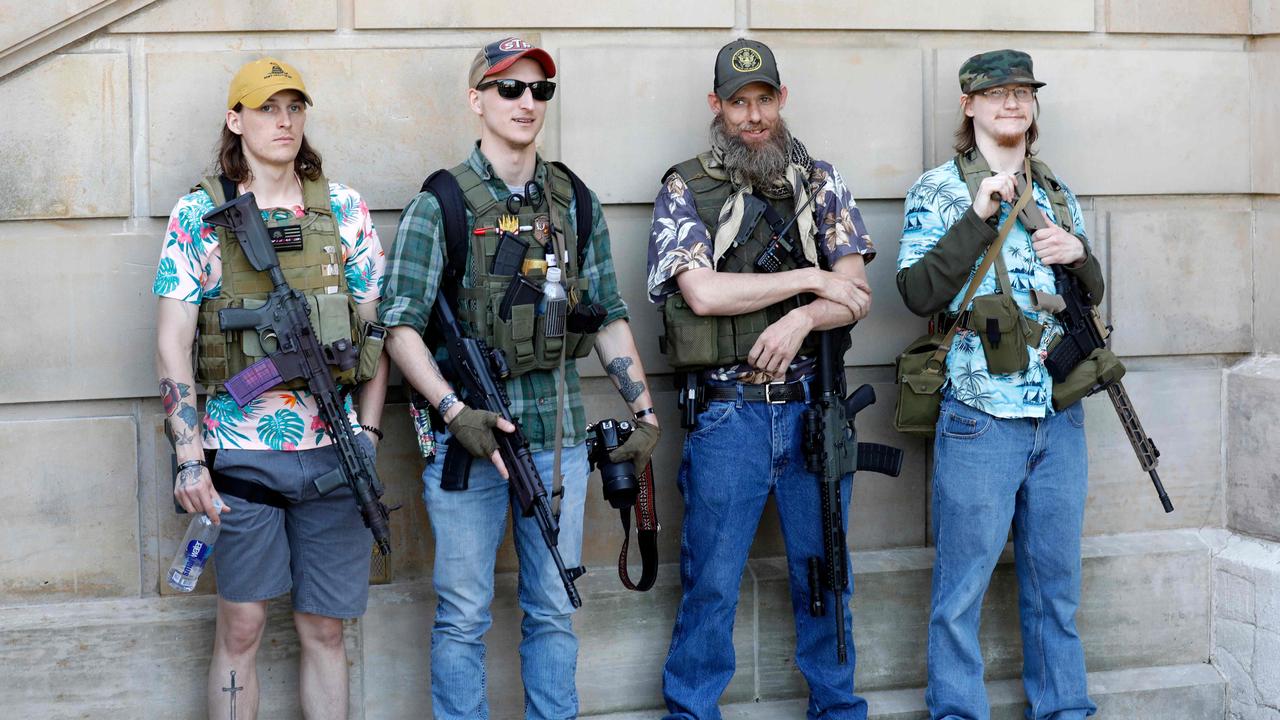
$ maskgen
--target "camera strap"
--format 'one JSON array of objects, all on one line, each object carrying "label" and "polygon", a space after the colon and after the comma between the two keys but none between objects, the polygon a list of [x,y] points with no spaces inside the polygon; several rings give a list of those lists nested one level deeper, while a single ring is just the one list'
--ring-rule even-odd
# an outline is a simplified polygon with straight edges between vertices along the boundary
[{"label": "camera strap", "polygon": [[642,562],[642,574],[638,583],[634,583],[629,576],[628,565],[628,555],[631,532],[631,525],[627,507],[620,510],[621,523],[624,530],[624,543],[621,549],[618,562],[618,570],[620,581],[628,590],[647,591],[652,587],[656,579],[658,566],[657,535],[660,528],[656,515],[652,466],[651,461],[645,467],[642,473],[637,474],[638,488],[636,500],[631,509],[635,514],[637,531],[637,542]]}]

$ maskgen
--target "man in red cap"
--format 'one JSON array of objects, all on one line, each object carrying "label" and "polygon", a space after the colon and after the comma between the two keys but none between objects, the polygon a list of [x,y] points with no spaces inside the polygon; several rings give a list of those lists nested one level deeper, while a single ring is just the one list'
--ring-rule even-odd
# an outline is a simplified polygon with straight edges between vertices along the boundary
[{"label": "man in red cap", "polygon": [[[520,655],[527,718],[576,718],[578,706],[574,682],[578,644],[571,623],[573,608],[536,520],[511,507],[507,471],[495,447],[494,432],[513,432],[511,423],[483,409],[440,371],[441,348],[429,348],[423,339],[434,304],[447,299],[467,335],[502,351],[511,372],[504,384],[510,410],[528,441],[538,474],[547,486],[563,477],[558,547],[568,568],[579,565],[588,468],[585,414],[575,360],[595,350],[638,423],[630,438],[610,455],[611,462],[631,460],[642,469],[658,438],[658,426],[613,269],[608,232],[598,199],[561,164],[544,162],[534,145],[556,87],[554,62],[546,52],[512,36],[487,45],[477,53],[470,70],[466,100],[480,121],[480,140],[464,162],[433,179],[453,180],[465,203],[465,233],[449,235],[442,198],[429,189],[415,196],[401,216],[379,315],[389,328],[389,351],[413,389],[430,403],[437,430],[419,428],[424,449],[439,441],[445,449],[423,472],[424,494],[435,539],[434,584],[438,597],[431,651],[433,713],[437,720],[487,718],[483,635],[490,626],[496,552],[505,534],[507,512],[512,514],[519,565],[518,599],[523,613]],[[553,322],[551,304],[539,306],[535,300],[558,276],[569,298],[565,323]],[[466,472],[449,474],[456,452],[478,458]],[[454,216],[461,220],[464,208],[450,203]],[[532,299],[514,291],[533,287]]]}]

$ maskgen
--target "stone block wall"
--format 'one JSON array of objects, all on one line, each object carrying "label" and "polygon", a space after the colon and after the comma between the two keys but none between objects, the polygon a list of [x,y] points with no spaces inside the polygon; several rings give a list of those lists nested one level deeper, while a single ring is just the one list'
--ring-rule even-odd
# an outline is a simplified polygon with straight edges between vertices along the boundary
[{"label": "stone block wall", "polygon": [[[860,593],[869,656],[858,677],[872,688],[918,687],[923,682],[918,617],[875,614],[927,587],[929,454],[925,445],[892,432],[892,358],[923,326],[898,301],[893,275],[904,193],[921,172],[948,158],[957,115],[956,69],[972,52],[1004,46],[1030,50],[1041,78],[1041,154],[1082,199],[1090,238],[1107,271],[1109,293],[1103,309],[1130,370],[1125,383],[1162,455],[1161,474],[1179,510],[1164,516],[1105,398],[1087,400],[1092,485],[1086,529],[1092,545],[1091,671],[1201,662],[1209,656],[1210,582],[1228,582],[1214,543],[1187,542],[1188,532],[1217,527],[1276,541],[1276,448],[1266,431],[1280,380],[1268,360],[1239,360],[1280,350],[1275,277],[1280,257],[1280,3],[1275,0],[841,1],[752,0],[565,2],[313,0],[22,3],[0,0],[0,106],[6,107],[0,160],[0,473],[5,521],[0,528],[0,608],[20,630],[0,630],[0,659],[48,669],[26,644],[44,617],[74,618],[80,602],[107,616],[118,602],[141,627],[170,629],[179,617],[209,619],[207,598],[170,598],[159,579],[185,523],[171,511],[169,453],[155,392],[152,276],[171,204],[209,169],[229,78],[241,62],[275,54],[299,67],[315,97],[308,129],[331,177],[357,188],[371,207],[384,245],[392,243],[397,215],[430,170],[460,161],[478,132],[463,102],[466,68],[477,46],[508,33],[524,34],[551,51],[561,70],[540,146],[581,174],[605,203],[621,287],[667,433],[656,457],[664,562],[678,557],[681,504],[674,483],[680,439],[666,364],[656,347],[661,322],[643,291],[649,207],[664,169],[703,148],[710,114],[705,105],[716,48],[742,34],[773,46],[791,95],[784,115],[816,156],[833,161],[858,199],[880,255],[869,268],[876,303],[846,358],[852,383],[872,382],[881,399],[860,421],[863,439],[899,444],[909,451],[902,478],[858,477],[849,546],[869,573]],[[394,516],[393,583],[378,590],[370,617],[349,629],[368,717],[402,717],[422,707],[421,694],[385,695],[389,677],[424,684],[432,545],[405,408],[387,409],[380,471],[403,510]],[[591,713],[651,707],[677,587],[675,564],[649,597],[623,593],[609,577],[619,542],[616,518],[592,492],[584,551],[596,608],[583,616],[584,649],[599,644],[578,678]],[[740,672],[726,700],[778,699],[797,695],[800,681],[786,659],[785,586],[774,567],[782,547],[774,515],[767,512],[743,589],[755,615],[741,620]],[[1184,620],[1189,644],[1123,653],[1129,635],[1109,636],[1135,616],[1134,597],[1163,592],[1168,616]],[[591,418],[618,414],[623,408],[594,358],[583,363]],[[644,666],[619,666],[632,683],[619,696],[593,668],[612,668],[603,647],[634,641]],[[1015,673],[1018,643],[992,630],[995,676]],[[1012,613],[1012,576],[996,583],[989,612]],[[1160,568],[1156,586],[1124,582],[1144,563]],[[514,684],[508,648],[490,657]],[[644,639],[610,624],[615,616],[643,626]],[[499,554],[501,572],[516,567],[509,544]],[[81,698],[90,715],[118,707]],[[63,716],[46,705],[20,705],[41,716]],[[127,632],[105,640],[115,658]],[[277,685],[294,682],[283,659]],[[77,41],[49,45],[74,28]],[[494,630],[508,646],[515,628]],[[1151,555],[1135,550],[1154,537]],[[198,647],[184,662],[200,666]]]}]

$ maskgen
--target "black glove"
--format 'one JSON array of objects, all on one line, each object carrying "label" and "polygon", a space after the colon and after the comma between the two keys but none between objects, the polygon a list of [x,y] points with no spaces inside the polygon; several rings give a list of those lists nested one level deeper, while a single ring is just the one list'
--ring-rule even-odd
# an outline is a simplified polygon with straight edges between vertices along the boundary
[{"label": "black glove", "polygon": [[647,422],[640,421],[635,423],[635,427],[628,439],[609,454],[609,461],[614,463],[629,461],[633,462],[637,472],[641,472],[648,463],[660,437],[660,428]]}]

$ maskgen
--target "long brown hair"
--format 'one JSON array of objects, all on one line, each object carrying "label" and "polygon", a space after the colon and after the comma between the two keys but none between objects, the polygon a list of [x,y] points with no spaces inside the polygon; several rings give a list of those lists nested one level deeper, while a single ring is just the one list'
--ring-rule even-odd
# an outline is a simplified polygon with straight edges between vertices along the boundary
[{"label": "long brown hair", "polygon": [[[215,171],[238,183],[249,182],[252,176],[248,163],[244,155],[241,136],[231,131],[224,122],[221,131],[218,148],[214,160]],[[322,175],[322,159],[319,153],[310,146],[304,134],[298,154],[294,161],[294,170],[300,177],[313,181],[318,180]],[[233,110],[240,113],[244,107],[238,103]]]},{"label": "long brown hair", "polygon": [[[973,118],[962,112],[962,119],[959,127],[954,134],[955,141],[954,148],[958,154],[964,154],[976,148],[976,135]],[[1038,138],[1039,133],[1037,120],[1039,112],[1039,106],[1038,99],[1035,99],[1031,123],[1025,134],[1027,156],[1033,155],[1037,152],[1033,147]]]}]

